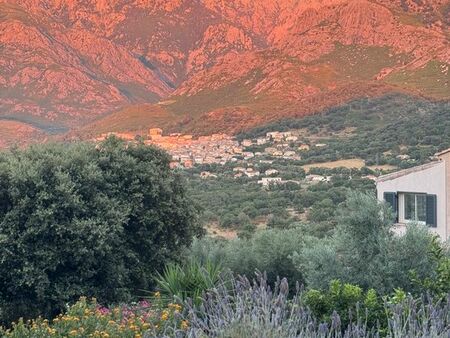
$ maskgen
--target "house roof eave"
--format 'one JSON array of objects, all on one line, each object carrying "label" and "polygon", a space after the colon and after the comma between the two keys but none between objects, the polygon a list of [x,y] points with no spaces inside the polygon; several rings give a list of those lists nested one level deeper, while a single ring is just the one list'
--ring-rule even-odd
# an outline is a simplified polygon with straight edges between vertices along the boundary
[{"label": "house roof eave", "polygon": [[394,172],[389,174],[383,175],[378,177],[376,181],[377,184],[381,182],[383,182],[399,178],[408,175],[422,171],[433,167],[443,162],[439,160],[435,161],[418,166],[413,167]]}]

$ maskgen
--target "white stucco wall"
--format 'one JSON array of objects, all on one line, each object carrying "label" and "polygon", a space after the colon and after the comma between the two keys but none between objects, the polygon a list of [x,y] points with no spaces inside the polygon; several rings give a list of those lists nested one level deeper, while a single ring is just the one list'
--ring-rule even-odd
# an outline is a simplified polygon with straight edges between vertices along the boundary
[{"label": "white stucco wall", "polygon": [[[435,194],[437,197],[437,228],[430,228],[430,230],[438,234],[441,238],[446,239],[450,236],[447,227],[447,207],[446,184],[446,171],[445,162],[441,161],[422,170],[413,171],[404,175],[398,175],[398,177],[388,175],[385,177],[381,177],[377,183],[377,196],[380,201],[384,201],[384,192],[407,192],[416,193]],[[404,213],[401,210],[400,215]]]}]

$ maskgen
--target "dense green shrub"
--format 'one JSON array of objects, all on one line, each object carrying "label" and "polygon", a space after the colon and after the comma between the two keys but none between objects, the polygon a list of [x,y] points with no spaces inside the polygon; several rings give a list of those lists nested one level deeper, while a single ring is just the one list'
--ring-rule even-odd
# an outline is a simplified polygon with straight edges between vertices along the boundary
[{"label": "dense green shrub", "polygon": [[179,177],[169,170],[169,156],[158,149],[141,145],[128,145],[116,139],[109,139],[100,145],[88,144],[52,144],[32,147],[23,151],[16,150],[0,155],[0,318],[5,321],[22,316],[49,314],[62,309],[67,302],[75,300],[81,295],[98,297],[104,304],[129,299],[135,289],[150,288],[152,274],[163,267],[168,260],[177,259],[183,247],[190,244],[192,238],[199,230],[196,224],[196,212]]},{"label": "dense green shrub", "polygon": [[431,262],[435,269],[433,275],[425,278],[417,272],[417,270],[412,270],[412,282],[418,286],[422,290],[426,290],[438,297],[444,298],[450,291],[450,257],[448,248],[441,244],[440,240],[437,236],[432,238],[431,244],[429,247],[428,258],[430,258]]},{"label": "dense green shrub", "polygon": [[207,261],[220,262],[224,268],[227,268],[236,274],[245,275],[249,277],[253,276],[256,270],[263,271],[267,273],[269,281],[273,282],[278,277],[287,277],[294,281],[304,282],[303,272],[295,266],[291,259],[291,255],[302,249],[304,240],[304,231],[300,228],[294,228],[290,229],[273,229],[258,231],[250,238],[242,238],[231,240],[224,240],[208,238],[199,239],[194,241],[189,251],[188,255],[201,261]]},{"label": "dense green shrub", "polygon": [[383,302],[374,289],[369,289],[366,293],[359,286],[351,284],[343,283],[338,280],[331,281],[328,289],[324,291],[314,289],[310,289],[305,293],[304,298],[305,305],[309,306],[315,317],[324,322],[330,322],[334,311],[340,314],[341,323],[342,327],[347,327],[350,322],[352,317],[355,318],[359,315],[364,316],[364,320],[371,326],[375,326],[380,320],[383,315],[382,309],[383,307]]},{"label": "dense green shrub", "polygon": [[302,257],[296,256],[296,261],[305,269],[308,283],[311,287],[324,289],[332,279],[337,279],[358,284],[366,288],[372,287],[374,285],[380,286],[380,280],[385,264],[384,258],[381,253],[385,251],[389,234],[389,227],[392,221],[387,209],[377,203],[375,197],[362,194],[353,194],[348,200],[345,208],[341,209],[341,214],[338,220],[338,226],[332,238],[322,241],[312,241],[308,247],[301,253]]}]

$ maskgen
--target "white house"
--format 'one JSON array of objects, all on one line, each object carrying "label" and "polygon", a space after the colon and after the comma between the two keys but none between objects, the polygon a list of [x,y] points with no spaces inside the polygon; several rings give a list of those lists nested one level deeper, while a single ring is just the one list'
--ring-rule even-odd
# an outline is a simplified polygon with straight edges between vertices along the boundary
[{"label": "white house", "polygon": [[391,205],[396,214],[396,219],[400,233],[408,222],[418,222],[428,226],[434,232],[440,236],[443,240],[450,238],[450,148],[444,151],[436,154],[437,160],[423,165],[410,168],[379,177],[376,182],[377,186],[377,196],[380,201],[385,201]]},{"label": "white house", "polygon": [[272,184],[278,184],[282,183],[282,178],[280,177],[263,177],[262,179],[258,181],[258,184],[262,184],[265,187],[267,187]]}]

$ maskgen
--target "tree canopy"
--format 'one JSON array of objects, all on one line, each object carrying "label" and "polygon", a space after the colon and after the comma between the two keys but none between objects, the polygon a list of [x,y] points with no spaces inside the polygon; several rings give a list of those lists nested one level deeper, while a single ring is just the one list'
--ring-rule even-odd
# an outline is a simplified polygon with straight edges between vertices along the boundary
[{"label": "tree canopy", "polygon": [[0,317],[4,318],[42,314],[60,310],[66,302],[74,300],[82,295],[97,297],[106,303],[126,300],[138,290],[151,287],[151,276],[169,261],[177,259],[183,247],[188,246],[195,235],[200,233],[196,209],[186,193],[184,185],[179,176],[169,169],[169,156],[159,149],[142,145],[129,145],[113,137],[98,145],[89,143],[36,145],[24,150],[13,150],[0,154]]}]

